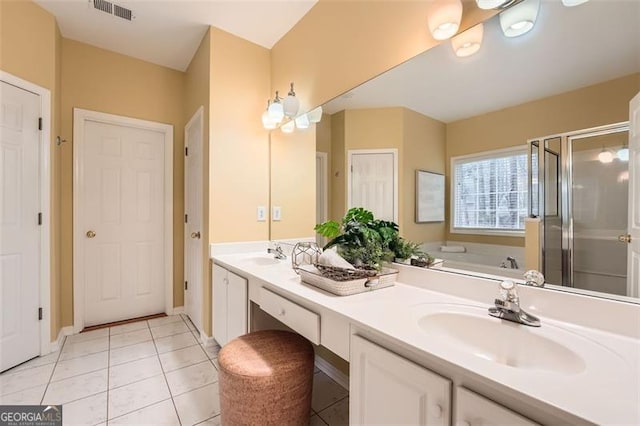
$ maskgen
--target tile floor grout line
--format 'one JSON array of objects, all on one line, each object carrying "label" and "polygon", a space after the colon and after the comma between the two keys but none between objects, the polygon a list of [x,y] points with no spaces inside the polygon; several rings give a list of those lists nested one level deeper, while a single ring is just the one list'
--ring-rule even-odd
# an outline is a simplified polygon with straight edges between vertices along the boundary
[{"label": "tile floor grout line", "polygon": [[[155,347],[158,358],[158,362],[159,362],[163,377],[165,381],[173,407],[177,417],[179,425],[183,425],[175,403],[171,389],[169,385],[168,380],[160,359],[160,354],[157,347],[155,340],[152,333],[152,340]],[[151,328],[149,325],[149,330],[151,334]],[[184,321],[180,315],[180,318]]]},{"label": "tile floor grout line", "polygon": [[108,425],[109,421],[109,412],[110,390],[110,370],[111,340],[111,326],[108,329],[108,340],[107,371],[107,377],[106,398],[105,424]]},{"label": "tile floor grout line", "polygon": [[[166,401],[170,400],[171,398],[170,397],[160,401],[154,402],[134,410],[117,416],[113,418],[108,420],[108,422],[116,420],[129,415],[136,412],[143,410]],[[102,424],[104,423],[100,423],[98,424]]]},{"label": "tile floor grout line", "polygon": [[330,408],[348,398],[349,398],[350,395],[348,393],[347,395],[332,403],[326,407],[321,410],[316,412],[316,415],[322,419],[327,425],[328,423],[328,422],[324,420],[324,418],[319,414],[322,412]]},{"label": "tile floor grout line", "polygon": [[64,340],[60,349],[53,368],[49,377],[49,380],[47,381],[45,389],[43,394],[40,400],[40,405],[42,405],[44,401],[44,398],[48,390],[50,383],[51,385],[51,380],[55,371],[63,351],[67,341],[67,336],[65,336]]}]

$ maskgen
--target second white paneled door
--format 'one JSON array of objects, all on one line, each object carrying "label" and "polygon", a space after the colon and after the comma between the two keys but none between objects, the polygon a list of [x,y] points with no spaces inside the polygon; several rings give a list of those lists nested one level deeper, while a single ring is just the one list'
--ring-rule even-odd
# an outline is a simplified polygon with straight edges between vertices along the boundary
[{"label": "second white paneled door", "polygon": [[391,221],[398,222],[398,183],[397,150],[391,149],[387,150],[349,150],[349,165],[350,169],[348,189],[348,207],[362,207],[373,212],[376,218]]},{"label": "second white paneled door", "polygon": [[82,147],[76,161],[77,184],[76,212],[81,212],[76,219],[76,243],[82,246],[76,248],[75,262],[82,262],[75,277],[83,282],[73,284],[76,291],[80,285],[84,293],[83,300],[84,327],[158,313],[165,311],[165,250],[168,236],[165,227],[165,194],[167,187],[165,176],[165,156],[173,154],[165,149],[165,132],[102,121],[84,120],[80,137],[76,134],[75,141],[81,140]]}]

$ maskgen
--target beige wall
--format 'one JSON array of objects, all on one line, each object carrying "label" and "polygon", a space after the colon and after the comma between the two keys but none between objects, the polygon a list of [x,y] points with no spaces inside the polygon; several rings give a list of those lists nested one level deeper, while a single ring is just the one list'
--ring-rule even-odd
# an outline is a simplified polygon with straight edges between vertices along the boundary
[{"label": "beige wall", "polygon": [[60,152],[54,143],[55,137],[60,132],[60,33],[54,17],[36,4],[26,1],[19,0],[15,1],[0,1],[0,69],[45,88],[51,91],[51,161],[50,165],[51,189],[50,220],[51,224],[50,261],[51,266],[50,285],[50,321],[51,339],[55,340],[61,328],[62,320],[59,305],[61,289],[59,253],[60,235]]},{"label": "beige wall", "polygon": [[80,108],[174,125],[173,143],[174,181],[174,236],[174,306],[183,306],[183,172],[184,92],[184,73],[64,38],[62,44],[62,112],[61,121],[62,135],[68,142],[60,147],[62,158],[62,185],[61,226],[62,240],[61,253],[62,281],[61,304],[63,326],[72,325],[73,319],[72,209],[73,203],[72,193],[73,173],[72,151],[73,147],[73,108]]},{"label": "beige wall", "polygon": [[[454,122],[447,124],[446,170],[448,177],[451,157],[526,144],[527,140],[537,137],[598,126],[628,120],[628,107],[630,99],[640,90],[640,73],[628,76],[539,100]],[[447,240],[524,246],[524,237],[497,237],[449,233],[449,219],[447,216]],[[447,196],[446,205],[449,206],[450,178],[446,180]]]},{"label": "beige wall", "polygon": [[346,116],[345,110],[331,115],[331,130],[332,144],[330,162],[331,166],[329,180],[332,191],[329,200],[329,220],[340,221],[346,212],[347,201],[346,188],[347,181],[346,176],[347,159],[345,147],[345,138]]},{"label": "beige wall", "polygon": [[[393,0],[363,1],[320,0],[272,49],[271,74],[272,90],[286,91],[290,81],[296,82],[296,92],[301,99],[303,108],[308,109],[324,103],[337,96],[436,45],[436,41],[431,37],[427,25],[427,17],[430,7],[436,6],[434,1],[397,1]],[[477,8],[474,0],[465,0],[461,31],[494,15],[496,11],[484,11]]]},{"label": "beige wall", "polygon": [[443,241],[445,232],[444,222],[424,223],[415,223],[415,194],[416,196],[415,176],[416,170],[423,170],[441,174],[445,173],[446,124],[408,109],[403,109],[403,118],[404,122],[403,133],[403,143],[404,151],[402,172],[404,176],[404,183],[402,191],[404,195],[403,202],[399,208],[404,219],[401,234],[409,240],[422,243],[423,242]]},{"label": "beige wall", "polygon": [[320,122],[315,125],[316,135],[316,152],[327,153],[327,186],[326,190],[327,194],[327,216],[326,220],[331,220],[331,206],[330,202],[332,197],[332,132],[332,122],[330,114],[323,114]]}]

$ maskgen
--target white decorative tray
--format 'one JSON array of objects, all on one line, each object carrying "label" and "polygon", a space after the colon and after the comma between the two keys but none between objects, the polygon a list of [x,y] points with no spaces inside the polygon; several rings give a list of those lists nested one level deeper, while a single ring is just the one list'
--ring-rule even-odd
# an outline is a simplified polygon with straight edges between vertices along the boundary
[{"label": "white decorative tray", "polygon": [[[392,286],[394,285],[398,275],[398,271],[390,268],[385,268],[369,277],[354,277],[353,279],[345,278],[339,281],[326,277],[316,266],[308,265],[302,265],[297,269],[302,281],[306,283],[317,287],[334,294],[341,296],[345,296]],[[361,272],[354,269],[354,275],[361,275],[356,272]],[[344,270],[348,275],[348,270]]]}]

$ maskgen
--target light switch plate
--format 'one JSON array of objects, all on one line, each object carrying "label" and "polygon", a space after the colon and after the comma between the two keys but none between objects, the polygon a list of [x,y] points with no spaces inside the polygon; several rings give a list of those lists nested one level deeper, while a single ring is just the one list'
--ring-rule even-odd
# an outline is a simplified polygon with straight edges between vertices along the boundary
[{"label": "light switch plate", "polygon": [[273,221],[281,221],[281,207],[279,206],[273,206],[272,215]]},{"label": "light switch plate", "polygon": [[257,221],[262,222],[266,221],[266,207],[264,206],[258,206],[257,209]]}]

